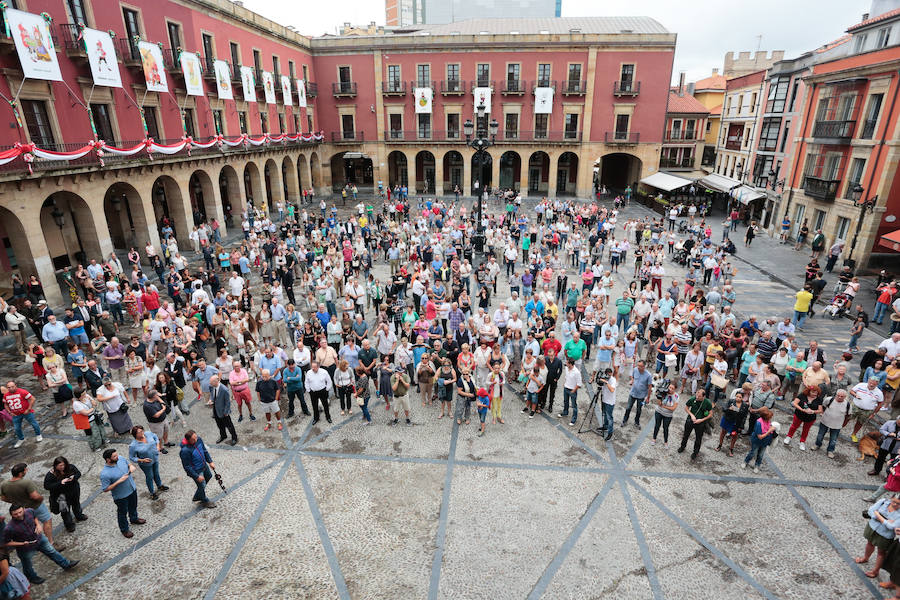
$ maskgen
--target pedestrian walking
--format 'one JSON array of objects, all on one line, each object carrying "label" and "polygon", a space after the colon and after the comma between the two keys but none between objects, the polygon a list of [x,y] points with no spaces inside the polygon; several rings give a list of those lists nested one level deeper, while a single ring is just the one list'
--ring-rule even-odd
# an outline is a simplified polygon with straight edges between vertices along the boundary
[{"label": "pedestrian walking", "polygon": [[194,430],[187,430],[181,444],[180,457],[184,471],[194,482],[197,488],[192,500],[199,503],[204,508],[216,508],[216,504],[206,496],[206,486],[212,478],[212,471],[216,469],[213,461],[202,440]]},{"label": "pedestrian walking", "polygon": [[138,499],[137,488],[132,474],[137,468],[118,453],[114,448],[108,448],[103,455],[105,464],[100,474],[101,488],[102,492],[110,492],[116,506],[118,527],[125,538],[132,538],[134,534],[130,529],[129,524],[140,525],[145,524],[146,520],[139,517],[137,509],[138,505]]}]

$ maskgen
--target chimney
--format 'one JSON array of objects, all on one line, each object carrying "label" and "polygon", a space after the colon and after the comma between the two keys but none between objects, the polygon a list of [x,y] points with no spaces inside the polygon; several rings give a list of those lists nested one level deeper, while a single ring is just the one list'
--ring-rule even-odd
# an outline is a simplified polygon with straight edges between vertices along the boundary
[{"label": "chimney", "polygon": [[712,75],[714,76],[718,74],[718,68],[712,68]]},{"label": "chimney", "polygon": [[684,94],[685,74],[686,73],[682,71],[679,75],[678,96],[683,96]]},{"label": "chimney", "polygon": [[863,12],[861,21],[865,21],[869,19],[869,13],[864,13]]}]

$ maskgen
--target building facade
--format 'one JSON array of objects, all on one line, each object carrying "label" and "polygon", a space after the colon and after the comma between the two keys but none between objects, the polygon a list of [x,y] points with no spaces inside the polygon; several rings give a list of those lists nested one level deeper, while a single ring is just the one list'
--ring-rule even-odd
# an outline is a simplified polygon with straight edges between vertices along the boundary
[{"label": "building facade", "polygon": [[742,182],[750,172],[750,157],[755,131],[762,105],[761,101],[766,71],[763,70],[727,80],[721,119],[720,132],[717,142],[715,168],[713,172]]},{"label": "building facade", "polygon": [[402,27],[426,24],[442,24],[471,19],[500,18],[512,16],[531,18],[545,18],[560,17],[562,0],[481,0],[477,3],[466,0],[385,0],[386,25],[390,27]]},{"label": "building facade", "polygon": [[674,91],[670,92],[667,110],[665,135],[660,157],[659,168],[667,171],[678,172],[688,175],[699,169],[704,150],[709,109],[685,91],[683,85]]},{"label": "building facade", "polygon": [[[299,198],[303,189],[328,196],[350,181],[366,192],[378,185],[406,184],[413,190],[438,194],[498,185],[520,188],[534,195],[590,194],[594,180],[620,189],[657,170],[676,37],[650,18],[497,20],[428,27],[402,34],[335,36],[309,39],[226,0],[169,1],[137,6],[109,0],[63,3],[16,0],[17,7],[34,15],[47,12],[63,82],[25,78],[12,38],[0,36],[0,94],[16,99],[20,127],[10,106],[8,115],[14,125],[0,142],[0,154],[37,147],[40,157],[27,152],[0,165],[0,237],[8,250],[0,258],[1,286],[7,286],[11,272],[39,275],[52,302],[62,299],[62,270],[115,251],[159,242],[160,221],[168,216],[183,247],[195,222],[214,218],[226,229],[239,226],[240,212],[249,202],[264,207]],[[115,65],[122,77],[122,88],[94,86],[78,23],[115,34]],[[137,39],[159,45],[169,93],[149,91]],[[476,160],[462,129],[468,119],[485,131],[491,118],[499,122],[499,135],[483,161]],[[197,52],[203,69],[204,95],[189,95],[179,63],[180,51]],[[214,61],[227,62],[235,100],[220,98]],[[265,74],[288,77],[288,85],[265,103]],[[78,159],[54,160],[52,152],[69,153],[103,140]],[[422,89],[431,90],[430,110],[416,108]],[[120,150],[143,145],[152,150],[124,156]],[[240,66],[255,74],[255,81],[242,82]],[[478,120],[476,105],[486,102],[487,117]],[[305,88],[305,102],[292,82]],[[244,100],[247,86],[257,99]]]}]

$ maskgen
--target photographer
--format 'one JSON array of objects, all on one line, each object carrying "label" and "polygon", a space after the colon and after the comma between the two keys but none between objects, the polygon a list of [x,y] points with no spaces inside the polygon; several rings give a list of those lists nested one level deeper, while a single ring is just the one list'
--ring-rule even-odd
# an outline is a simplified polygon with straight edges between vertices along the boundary
[{"label": "photographer", "polygon": [[597,383],[600,387],[601,401],[594,409],[598,422],[602,419],[602,425],[598,431],[602,432],[606,431],[605,440],[610,440],[614,430],[614,419],[613,414],[616,398],[615,394],[616,390],[617,382],[612,373],[612,369],[606,369],[602,374],[596,373],[592,378],[591,382],[596,378]]}]

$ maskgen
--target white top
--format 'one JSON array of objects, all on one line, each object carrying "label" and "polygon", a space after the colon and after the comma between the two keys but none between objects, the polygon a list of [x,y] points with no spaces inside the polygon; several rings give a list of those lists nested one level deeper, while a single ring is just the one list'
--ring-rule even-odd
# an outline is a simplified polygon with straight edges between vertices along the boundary
[{"label": "white top", "polygon": [[856,406],[863,410],[874,410],[878,404],[883,401],[883,393],[877,387],[871,390],[868,389],[867,383],[859,383],[852,388],[854,400],[853,401]]},{"label": "white top", "polygon": [[582,386],[583,382],[581,372],[579,368],[573,366],[571,369],[567,366],[564,370],[564,385],[565,389],[572,390]]},{"label": "white top", "polygon": [[[617,380],[611,376],[608,381],[608,385],[602,385],[601,392],[601,399],[602,403],[607,404],[614,405],[616,401],[616,396],[615,391],[617,384]],[[612,391],[609,390],[611,386]]]}]

